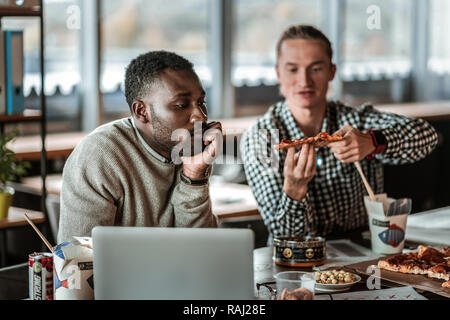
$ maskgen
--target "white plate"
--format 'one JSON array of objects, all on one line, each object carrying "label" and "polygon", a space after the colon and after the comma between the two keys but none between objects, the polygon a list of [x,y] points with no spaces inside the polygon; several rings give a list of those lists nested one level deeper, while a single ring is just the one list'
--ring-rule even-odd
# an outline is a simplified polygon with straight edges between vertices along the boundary
[{"label": "white plate", "polygon": [[317,283],[316,281],[315,290],[318,292],[339,292],[349,290],[351,286],[352,286],[357,283],[361,280],[360,276],[356,274],[352,274],[356,279],[354,282],[342,284],[327,284]]}]

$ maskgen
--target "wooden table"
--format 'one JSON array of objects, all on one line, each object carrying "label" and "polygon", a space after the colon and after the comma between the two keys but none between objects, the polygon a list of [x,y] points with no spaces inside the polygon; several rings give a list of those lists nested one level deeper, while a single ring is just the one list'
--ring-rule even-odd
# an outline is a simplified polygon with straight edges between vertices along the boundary
[{"label": "wooden table", "polygon": [[[51,160],[54,159],[67,158],[78,144],[88,133],[83,132],[72,132],[68,133],[47,134],[46,141],[45,145],[47,153],[47,159]],[[32,136],[18,137],[11,143],[8,146],[11,150],[15,152],[18,159],[28,161],[39,161],[41,156],[42,140],[40,136],[36,136]]]},{"label": "wooden table", "polygon": [[[230,183],[211,183],[210,188],[210,193],[212,204],[212,210],[219,220],[227,218],[247,216],[258,216],[259,214],[256,201],[249,186],[245,185]],[[46,179],[46,186],[48,194],[60,195],[62,184],[62,175],[57,174],[55,175],[48,175]],[[22,179],[22,184],[40,193],[42,186],[42,181],[41,177],[30,177]]]},{"label": "wooden table", "polygon": [[6,234],[6,230],[12,228],[30,226],[24,216],[25,212],[31,220],[36,224],[43,224],[46,220],[45,216],[42,212],[34,211],[26,209],[11,207],[9,210],[8,216],[6,219],[0,220],[0,225],[1,249],[1,255],[0,266],[5,266],[6,264],[7,239]]},{"label": "wooden table", "polygon": [[4,229],[14,227],[26,226],[29,225],[24,216],[25,213],[35,224],[42,223],[46,221],[45,215],[41,212],[20,208],[10,207],[7,219],[0,220],[0,229]]},{"label": "wooden table", "polygon": [[[266,247],[262,248],[254,249],[254,278],[255,286],[258,284],[264,283],[273,288],[276,287],[273,276],[277,273],[284,271],[299,271],[312,272],[312,268],[297,268],[280,266],[274,263],[272,259],[273,251],[273,247]],[[351,287],[347,292],[352,292],[365,291],[369,290],[366,283],[368,277],[361,274],[362,280]],[[450,300],[442,296],[426,291],[418,293],[431,300]],[[264,300],[269,299],[270,293],[268,289],[262,286],[260,287],[259,296],[257,290],[255,293],[258,298]],[[382,279],[381,282],[381,289],[393,288],[402,286],[402,285]],[[328,295],[331,293],[316,293],[316,296]]]},{"label": "wooden table", "polygon": [[210,188],[210,194],[212,205],[212,210],[219,220],[219,221],[226,218],[230,218],[248,216],[259,216],[260,214],[258,210],[257,204],[250,187],[246,185],[230,183],[211,183]]},{"label": "wooden table", "polygon": [[[28,265],[26,263],[0,270],[0,299],[24,299],[28,298]],[[272,259],[272,247],[266,247],[253,250],[254,261],[253,262],[255,290],[256,290],[256,284],[273,281],[273,275],[279,272],[296,270],[301,271],[311,271],[311,268],[292,268],[279,266],[274,263]],[[360,282],[354,285],[350,290],[355,292],[368,290],[366,283],[366,279],[363,278]],[[261,286],[259,295],[254,291],[258,299],[265,300],[269,298],[269,291]],[[448,299],[430,292],[421,292],[419,293],[431,300]],[[381,285],[382,289],[401,286],[398,284],[382,280]],[[316,296],[320,296],[327,295],[317,293]]]},{"label": "wooden table", "polygon": [[[52,174],[46,176],[46,188],[47,194],[60,195],[61,190],[62,186],[62,174]],[[41,192],[42,188],[42,179],[39,175],[34,177],[21,178],[21,184],[39,193]]]}]

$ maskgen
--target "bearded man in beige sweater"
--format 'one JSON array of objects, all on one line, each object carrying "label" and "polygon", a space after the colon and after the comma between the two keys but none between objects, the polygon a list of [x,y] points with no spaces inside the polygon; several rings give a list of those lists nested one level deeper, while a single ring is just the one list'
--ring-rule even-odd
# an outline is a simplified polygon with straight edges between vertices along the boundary
[{"label": "bearded man in beige sweater", "polygon": [[202,143],[206,148],[200,148],[200,152],[186,152],[184,147],[180,153],[174,152],[180,144],[174,137],[174,131],[188,132],[183,142],[192,141],[194,129],[208,120],[205,102],[205,93],[191,63],[178,55],[164,51],[154,51],[142,55],[133,60],[127,68],[125,80],[125,95],[131,111],[131,117],[118,120],[99,127],[82,140],[69,157],[63,171],[63,178],[58,243],[72,240],[72,236],[91,236],[92,229],[96,226],[207,227],[217,227],[216,217],[212,214],[208,180],[212,163],[220,151],[221,145],[221,126],[219,122],[212,127],[213,134],[205,134]]}]

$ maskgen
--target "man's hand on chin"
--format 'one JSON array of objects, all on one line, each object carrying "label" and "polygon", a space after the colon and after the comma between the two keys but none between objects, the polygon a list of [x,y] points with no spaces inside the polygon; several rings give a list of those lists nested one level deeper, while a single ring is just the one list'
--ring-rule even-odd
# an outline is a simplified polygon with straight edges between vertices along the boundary
[{"label": "man's hand on chin", "polygon": [[221,125],[220,123],[216,123],[216,124],[207,130],[204,134],[204,143],[206,147],[202,152],[196,155],[189,157],[180,157],[183,164],[183,171],[184,175],[191,179],[198,180],[207,178],[209,175],[210,169],[214,161],[217,157],[222,151],[223,141],[223,137]]}]

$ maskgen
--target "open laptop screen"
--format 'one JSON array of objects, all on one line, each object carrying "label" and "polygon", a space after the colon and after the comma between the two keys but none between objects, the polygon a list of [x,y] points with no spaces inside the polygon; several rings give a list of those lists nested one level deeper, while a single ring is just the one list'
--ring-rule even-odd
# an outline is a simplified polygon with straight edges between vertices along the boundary
[{"label": "open laptop screen", "polygon": [[254,299],[253,261],[253,247],[254,235],[252,230],[245,229],[179,228],[106,227],[96,227],[93,231],[94,265],[94,287],[96,299],[142,299],[193,300]]}]

